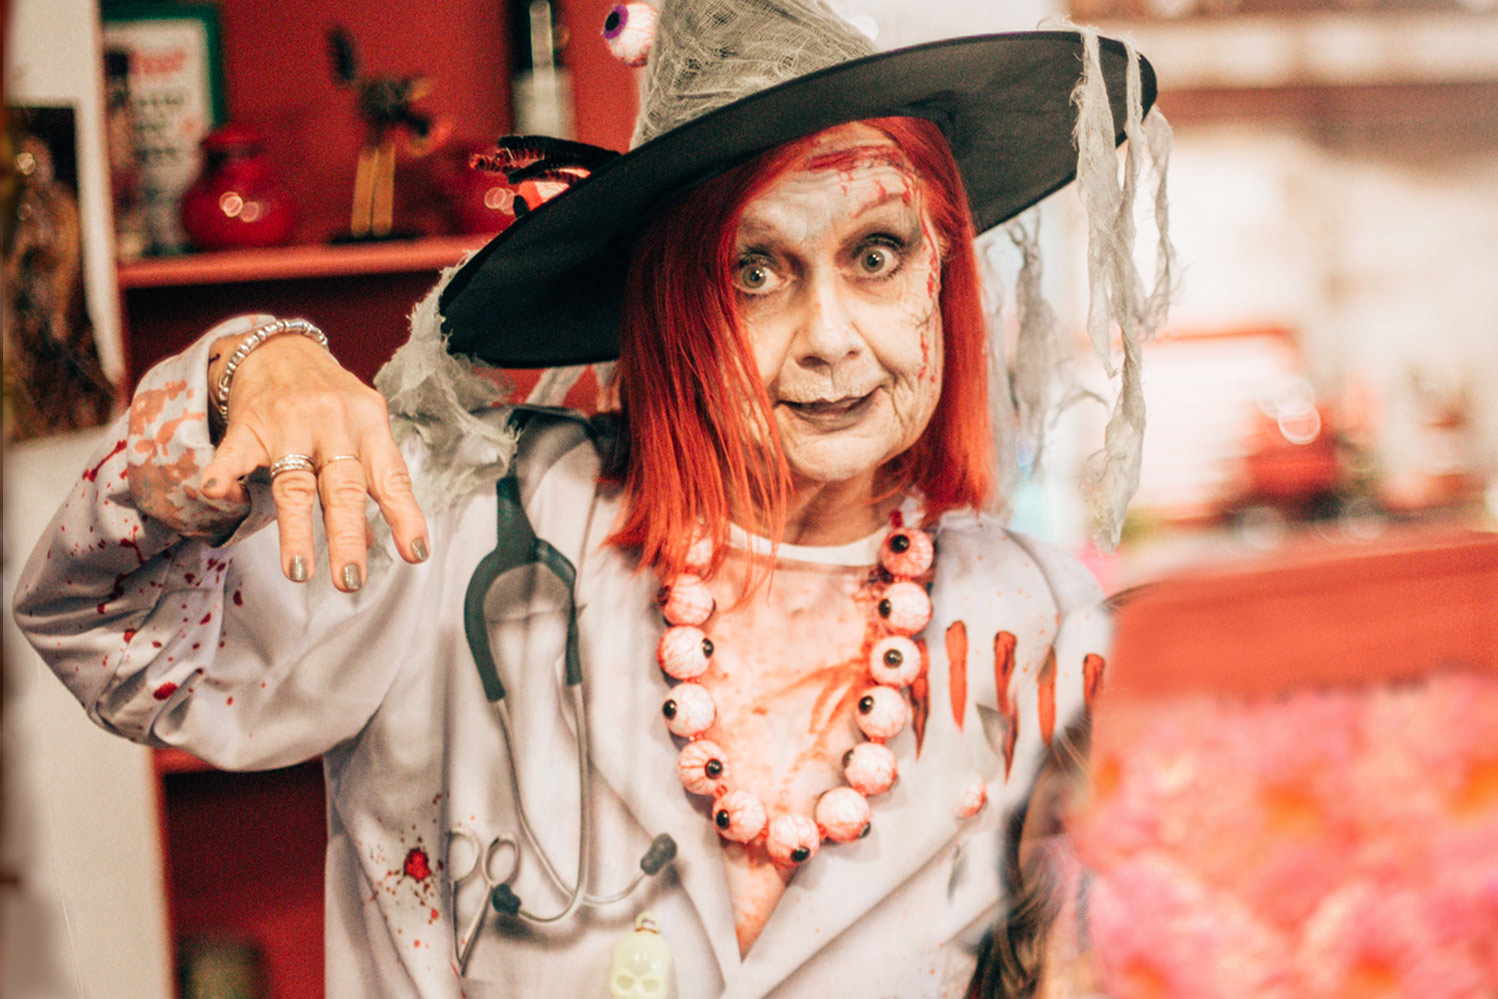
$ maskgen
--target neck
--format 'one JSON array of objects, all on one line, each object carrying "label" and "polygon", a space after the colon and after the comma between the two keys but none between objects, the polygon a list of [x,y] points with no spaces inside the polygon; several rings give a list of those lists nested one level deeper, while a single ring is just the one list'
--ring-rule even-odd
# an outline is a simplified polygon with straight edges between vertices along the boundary
[{"label": "neck", "polygon": [[876,489],[875,474],[871,472],[855,479],[832,483],[798,480],[794,483],[782,539],[786,543],[808,546],[831,546],[853,542],[872,534],[887,522],[890,511],[899,505],[899,496],[880,495]]}]

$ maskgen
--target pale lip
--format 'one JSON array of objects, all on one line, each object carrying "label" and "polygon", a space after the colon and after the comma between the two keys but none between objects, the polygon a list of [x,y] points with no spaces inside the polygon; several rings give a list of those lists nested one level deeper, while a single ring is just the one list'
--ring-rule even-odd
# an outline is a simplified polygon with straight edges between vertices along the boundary
[{"label": "pale lip", "polygon": [[834,400],[819,400],[804,402],[781,399],[777,404],[793,414],[798,420],[816,430],[823,432],[834,432],[854,426],[862,420],[872,406],[878,392],[877,388],[863,395],[849,396]]}]

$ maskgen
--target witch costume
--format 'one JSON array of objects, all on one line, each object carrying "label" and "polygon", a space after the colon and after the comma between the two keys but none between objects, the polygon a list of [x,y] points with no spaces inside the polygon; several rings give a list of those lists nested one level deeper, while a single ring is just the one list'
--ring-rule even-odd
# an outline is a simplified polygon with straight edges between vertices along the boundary
[{"label": "witch costume", "polygon": [[[16,617],[29,638],[99,725],[138,742],[184,748],[224,770],[265,769],[322,756],[328,791],[327,994],[391,997],[667,996],[673,984],[609,974],[616,943],[644,917],[670,945],[677,997],[960,996],[969,987],[979,940],[1002,902],[997,873],[1005,815],[1024,799],[1049,740],[1082,713],[1101,680],[1110,630],[1096,584],[1078,562],[974,509],[925,518],[914,495],[889,529],[836,548],[776,544],[735,529],[722,578],[657,578],[607,539],[619,516],[621,491],[603,478],[608,426],[547,412],[516,417],[458,355],[506,365],[581,365],[615,356],[619,289],[630,238],[662,198],[798,136],[873,116],[923,116],[942,127],[962,170],[979,228],[1002,222],[1067,182],[1100,140],[1108,162],[1125,131],[1140,135],[1155,91],[1148,64],[1123,45],[1074,31],[988,36],[881,54],[815,2],[674,2],[661,11],[636,149],[598,165],[448,274],[414,314],[412,338],[378,379],[429,522],[432,557],[418,566],[382,559],[356,594],[285,583],[264,485],[252,485],[249,509],[214,506],[195,487],[210,454],[208,349],[223,337],[256,329],[269,317],[233,319],[144,376],[131,408],[62,507],[18,587]],[[749,660],[744,635],[818,664],[857,661],[859,742],[811,816],[768,816],[733,785],[734,761],[714,752],[712,712],[693,679]],[[722,856],[723,839],[766,841],[772,856],[799,867],[752,947],[741,956]],[[727,630],[718,630],[732,572],[769,559],[774,595]],[[1135,344],[1147,331],[1151,296],[1129,290],[1111,310]],[[702,69],[743,57],[725,88]],[[732,41],[773,39],[774,59]],[[1129,478],[1127,446],[1109,467]]]}]

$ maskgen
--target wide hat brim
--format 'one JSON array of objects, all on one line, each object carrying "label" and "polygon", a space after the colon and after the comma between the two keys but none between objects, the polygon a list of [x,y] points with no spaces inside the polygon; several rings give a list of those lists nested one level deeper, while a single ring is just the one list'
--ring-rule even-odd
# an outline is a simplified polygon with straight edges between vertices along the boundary
[{"label": "wide hat brim", "polygon": [[[843,123],[872,118],[905,116],[929,119],[941,128],[959,165],[978,232],[1006,221],[1072,181],[1078,158],[1073,137],[1077,111],[1070,100],[1083,68],[1083,42],[1075,31],[1040,31],[967,37],[881,53],[847,62],[766,89],[693,120],[605,164],[586,179],[522,217],[469,258],[444,289],[438,304],[449,349],[506,368],[548,367],[616,359],[620,305],[633,239],[666,199],[775,146]],[[1100,38],[1100,59],[1119,142],[1124,141],[1126,52],[1121,42]],[[1146,112],[1157,97],[1153,69],[1140,57],[1141,99]]]}]

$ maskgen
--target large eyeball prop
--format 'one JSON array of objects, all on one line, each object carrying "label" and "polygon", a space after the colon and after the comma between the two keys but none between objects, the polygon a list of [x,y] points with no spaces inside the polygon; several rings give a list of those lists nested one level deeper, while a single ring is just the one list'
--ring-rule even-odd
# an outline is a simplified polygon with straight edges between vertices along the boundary
[{"label": "large eyeball prop", "polygon": [[642,1],[614,5],[605,18],[603,35],[610,50],[621,62],[632,67],[642,67],[647,61],[654,37],[658,15],[654,8]]}]

